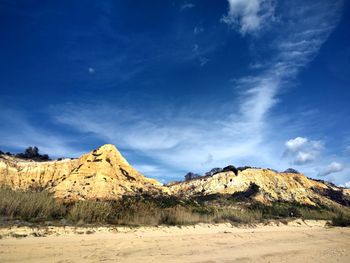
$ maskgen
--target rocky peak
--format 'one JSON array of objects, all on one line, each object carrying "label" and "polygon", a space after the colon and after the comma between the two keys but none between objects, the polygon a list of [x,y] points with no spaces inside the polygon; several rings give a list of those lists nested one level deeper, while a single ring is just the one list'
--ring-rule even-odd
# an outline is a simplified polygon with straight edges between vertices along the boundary
[{"label": "rocky peak", "polygon": [[112,144],[106,144],[96,149],[91,152],[87,154],[87,160],[94,161],[105,160],[111,165],[130,165],[126,160],[121,154],[117,148]]},{"label": "rocky peak", "polygon": [[58,161],[39,162],[25,161],[12,157],[0,158],[0,185],[6,185],[16,189],[22,189],[35,188],[46,189],[54,193],[56,197],[69,200],[73,199],[114,199],[119,198],[123,195],[133,195],[147,192],[157,194],[162,193],[166,190],[158,181],[145,177],[130,165],[113,144],[106,144],[93,151],[86,154],[77,159],[66,159]]}]

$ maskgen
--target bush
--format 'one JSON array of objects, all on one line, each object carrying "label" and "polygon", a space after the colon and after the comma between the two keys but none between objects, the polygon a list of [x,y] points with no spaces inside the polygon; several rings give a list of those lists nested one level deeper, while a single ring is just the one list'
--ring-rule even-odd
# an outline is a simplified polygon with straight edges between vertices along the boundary
[{"label": "bush", "polygon": [[212,169],[208,172],[204,173],[206,174],[204,175],[209,177],[221,172],[222,172],[222,168],[214,168]]},{"label": "bush", "polygon": [[24,153],[21,153],[14,155],[18,158],[27,159],[37,161],[46,161],[50,160],[48,155],[46,154],[43,155],[39,154],[39,150],[38,147],[34,146],[34,147],[29,146],[31,147],[26,148]]},{"label": "bush", "polygon": [[346,215],[343,213],[342,213],[337,216],[332,218],[331,225],[336,226],[345,227],[349,227],[350,225],[350,215]]},{"label": "bush", "polygon": [[300,172],[292,168],[289,168],[284,171],[281,173],[289,173],[300,174]]},{"label": "bush", "polygon": [[186,174],[185,177],[185,181],[188,181],[194,179],[200,178],[201,176],[192,172],[190,172]]}]

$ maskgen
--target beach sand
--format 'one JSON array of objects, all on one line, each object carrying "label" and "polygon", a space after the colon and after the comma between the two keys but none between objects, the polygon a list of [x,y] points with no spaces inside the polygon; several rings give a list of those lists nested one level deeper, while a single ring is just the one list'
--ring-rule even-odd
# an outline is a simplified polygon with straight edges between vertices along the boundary
[{"label": "beach sand", "polygon": [[143,262],[203,262],[207,263],[216,262],[337,262],[350,262],[350,228],[325,227],[325,221],[305,221],[297,220],[286,225],[273,223],[267,225],[247,226],[233,226],[229,224],[185,226],[179,227],[141,227],[132,229],[124,227],[79,227],[58,227],[36,228],[24,227],[0,228],[0,262],[33,262],[37,263],[44,262]]}]

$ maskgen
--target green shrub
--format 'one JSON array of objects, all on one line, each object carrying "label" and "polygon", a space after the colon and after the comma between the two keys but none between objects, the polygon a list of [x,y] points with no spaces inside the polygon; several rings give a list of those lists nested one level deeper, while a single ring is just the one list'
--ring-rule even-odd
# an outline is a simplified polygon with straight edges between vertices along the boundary
[{"label": "green shrub", "polygon": [[331,225],[336,226],[345,227],[349,227],[350,225],[350,215],[346,215],[342,213],[337,216],[332,218]]}]

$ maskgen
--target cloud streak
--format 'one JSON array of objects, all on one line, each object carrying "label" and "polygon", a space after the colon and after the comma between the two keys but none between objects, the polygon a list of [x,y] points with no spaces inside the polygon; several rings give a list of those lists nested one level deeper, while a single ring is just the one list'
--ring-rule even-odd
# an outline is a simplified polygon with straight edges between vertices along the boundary
[{"label": "cloud streak", "polygon": [[[269,46],[273,55],[268,61],[255,61],[260,65],[258,73],[240,78],[236,82],[236,86],[241,92],[238,111],[226,110],[231,113],[220,119],[214,119],[209,117],[188,116],[188,110],[184,110],[185,114],[169,112],[165,109],[157,117],[135,112],[122,110],[115,106],[107,105],[99,107],[88,105],[64,106],[63,112],[55,116],[57,121],[86,133],[92,134],[106,141],[116,143],[119,147],[140,151],[171,169],[177,167],[199,171],[205,170],[213,165],[218,166],[232,163],[239,164],[270,165],[276,167],[287,166],[286,162],[279,160],[276,154],[279,147],[267,141],[266,134],[273,131],[273,120],[268,114],[278,101],[277,97],[281,89],[297,76],[295,75],[311,61],[336,25],[339,17],[339,6],[330,1],[320,3],[312,1],[302,5],[302,10],[293,2],[284,7],[285,11],[280,27],[276,29],[277,37],[271,42]],[[234,19],[239,19],[241,28],[248,20],[242,20],[244,14],[250,17],[259,16],[261,24],[254,24],[255,27],[245,25],[244,30],[260,29],[264,26],[263,17],[269,17],[271,10],[266,8],[258,1],[249,1],[253,6],[233,9],[241,1],[229,1],[232,16],[236,11],[241,13]],[[315,147],[310,151],[302,150],[296,151],[294,163],[302,164],[314,160],[317,154]],[[208,155],[212,161],[207,163]]]},{"label": "cloud streak", "polygon": [[15,111],[9,110],[1,109],[0,122],[3,126],[0,130],[0,135],[1,139],[0,146],[13,149],[20,152],[29,146],[37,146],[40,150],[41,153],[46,153],[50,155],[50,157],[73,157],[81,155],[84,152],[72,146],[76,140],[71,139],[67,136],[63,137],[47,130],[34,125],[31,122],[26,116]]},{"label": "cloud streak", "polygon": [[195,7],[196,6],[192,3],[186,2],[182,4],[180,8],[182,10],[190,9]]},{"label": "cloud streak", "polygon": [[336,162],[332,162],[327,166],[323,168],[323,169],[319,171],[318,176],[325,176],[330,175],[330,174],[339,172],[343,171],[345,167],[344,166],[342,163]]},{"label": "cloud streak", "polygon": [[[225,114],[219,116],[212,113],[210,109],[204,109],[205,114],[193,113],[190,108],[174,111],[164,108],[155,113],[147,113],[147,111],[137,111],[131,107],[127,111],[111,103],[95,101],[91,103],[80,103],[59,105],[51,110],[51,115],[56,123],[86,136],[91,136],[103,142],[114,143],[120,148],[140,152],[154,161],[152,164],[139,162],[137,166],[142,172],[163,174],[166,178],[168,171],[179,169],[203,172],[214,166],[225,166],[229,164],[242,165],[267,166],[278,169],[284,169],[289,166],[287,160],[279,158],[285,139],[279,141],[275,138],[282,132],[275,130],[274,119],[269,113],[279,101],[278,95],[316,55],[318,51],[336,25],[339,17],[339,4],[329,1],[287,2],[285,6],[280,6],[283,13],[279,18],[278,26],[273,29],[275,38],[268,42],[264,38],[260,39],[256,32],[263,33],[275,16],[275,4],[271,1],[245,0],[229,0],[229,13],[222,20],[242,33],[248,42],[254,42],[257,47],[262,44],[268,48],[270,56],[265,60],[257,60],[252,64],[260,66],[253,69],[252,74],[236,79],[235,86],[240,94],[238,103],[224,107]],[[68,147],[69,142],[57,139],[50,133],[41,138],[37,134],[43,132],[25,124],[24,134],[18,133],[12,137],[8,135],[7,141],[28,145],[38,142],[40,147],[51,144],[52,148],[45,151],[61,149],[62,154],[73,150]],[[310,141],[306,138],[299,137],[286,143],[289,152],[293,154],[295,163],[306,163],[314,160],[317,153],[316,141]],[[199,53],[198,45],[192,58],[207,58]],[[96,71],[100,76],[102,70],[96,65]],[[22,136],[26,140],[18,141],[16,136]],[[218,107],[212,106],[212,112]],[[202,60],[203,65],[208,61]],[[127,60],[128,56],[121,59]],[[255,52],[259,53],[259,47]],[[251,33],[254,37],[250,38]]]},{"label": "cloud streak", "polygon": [[269,23],[274,20],[274,16],[275,6],[274,1],[270,0],[228,0],[229,6],[229,10],[227,15],[223,16],[222,21],[228,24],[234,28],[239,30],[242,35],[250,33],[255,33],[268,26]]},{"label": "cloud streak", "polygon": [[[336,3],[330,1],[319,3],[315,1],[310,1],[303,4],[301,10],[297,5],[285,6],[289,11],[281,17],[280,26],[275,30],[280,32],[270,45],[270,52],[274,55],[268,60],[271,62],[257,61],[253,64],[263,65],[259,73],[250,76],[246,76],[236,80],[236,84],[242,91],[240,110],[245,119],[256,124],[257,128],[263,123],[270,109],[279,102],[277,97],[279,93],[286,86],[295,78],[302,68],[306,67],[309,62],[314,58],[321,46],[327,39],[329,35],[337,24],[340,16],[340,1]],[[230,9],[233,8],[233,4],[242,5],[241,1],[229,1]],[[256,7],[261,6],[257,2],[264,2],[262,1],[252,1]],[[242,7],[233,12],[246,10]],[[246,6],[251,1],[244,1]]]}]

